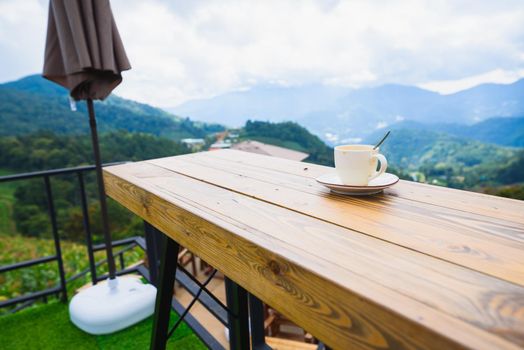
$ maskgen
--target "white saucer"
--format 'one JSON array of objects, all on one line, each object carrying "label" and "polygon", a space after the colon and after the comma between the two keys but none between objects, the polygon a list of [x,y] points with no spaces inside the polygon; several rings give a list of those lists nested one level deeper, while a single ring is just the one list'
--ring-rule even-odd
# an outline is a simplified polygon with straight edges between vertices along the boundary
[{"label": "white saucer", "polygon": [[347,195],[370,195],[378,193],[384,189],[394,185],[400,180],[396,175],[389,173],[385,173],[370,181],[367,186],[360,186],[344,185],[341,181],[336,173],[328,173],[316,178],[316,181],[325,186],[335,193]]}]

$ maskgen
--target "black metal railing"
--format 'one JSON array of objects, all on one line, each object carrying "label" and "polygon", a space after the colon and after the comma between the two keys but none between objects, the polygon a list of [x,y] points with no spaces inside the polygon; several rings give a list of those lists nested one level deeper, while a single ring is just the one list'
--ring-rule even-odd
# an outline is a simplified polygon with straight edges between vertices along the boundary
[{"label": "black metal railing", "polygon": [[[47,301],[48,297],[54,295],[67,302],[67,284],[89,274],[93,284],[108,278],[108,274],[98,275],[96,269],[107,262],[107,258],[95,261],[95,252],[105,250],[105,244],[93,245],[93,242],[85,183],[85,173],[96,169],[94,165],[25,173],[0,177],[0,183],[41,178],[45,187],[46,200],[52,236],[54,242],[55,254],[23,261],[0,267],[0,274],[41,264],[57,261],[59,280],[58,285],[29,293],[24,295],[0,302],[0,308],[11,306],[10,312],[15,312],[28,306],[39,300]],[[206,284],[201,282],[181,265],[177,264],[176,273],[174,279],[194,297],[192,304],[197,301],[203,306],[221,323],[229,329],[231,349],[245,348],[236,344],[250,344],[252,349],[261,350],[271,349],[265,342],[263,305],[261,301],[244,290],[226,277],[226,305],[206,288]],[[76,173],[77,179],[89,267],[68,278],[65,275],[61,242],[54,202],[51,177]],[[120,265],[116,275],[138,273],[153,285],[158,286],[158,282],[162,241],[166,236],[148,223],[144,223],[144,237],[137,236],[110,242],[113,248],[123,247],[119,250],[114,252],[113,256],[118,259]],[[184,315],[184,321],[204,343],[210,349],[224,350],[224,346],[175,298],[171,298],[172,309],[179,315]],[[137,247],[147,253],[148,268],[142,263],[129,267],[125,266],[124,254]],[[323,349],[323,345],[319,344],[318,349]],[[247,328],[248,316],[250,321]]]},{"label": "black metal railing", "polygon": [[[23,303],[24,307],[39,299],[44,299],[51,295],[60,295],[60,300],[67,301],[67,283],[81,277],[87,273],[80,273],[66,280],[62,250],[55,207],[51,178],[55,176],[60,176],[70,174],[77,174],[79,192],[83,218],[83,223],[86,239],[86,244],[91,275],[92,283],[95,284],[102,278],[97,277],[96,268],[104,262],[95,263],[94,252],[103,249],[98,246],[93,247],[87,202],[84,173],[95,170],[95,166],[89,166],[83,166],[25,173],[4,176],[0,177],[0,183],[19,181],[33,179],[42,179],[44,184],[47,208],[51,227],[51,231],[54,244],[55,254],[50,256],[42,257],[24,261],[0,267],[0,273],[3,273],[50,262],[56,261],[59,278],[59,285],[33,292],[24,295],[0,302],[0,308],[11,306]],[[122,251],[114,255],[120,256],[122,261]],[[10,310],[19,311],[20,307]],[[118,163],[111,163],[109,165],[120,164]],[[113,242],[113,244],[120,242]]]},{"label": "black metal railing", "polygon": [[[95,165],[75,167],[17,174],[0,177],[0,183],[33,179],[42,179],[45,190],[47,208],[51,227],[52,238],[54,242],[55,254],[6,265],[0,267],[0,273],[26,268],[45,263],[56,262],[59,278],[59,285],[31,292],[24,295],[0,302],[0,308],[11,306],[10,312],[16,312],[30,305],[39,300],[47,301],[47,297],[56,295],[63,301],[67,301],[67,285],[76,280],[89,274],[93,284],[108,278],[107,274],[97,275],[97,268],[107,263],[107,258],[95,261],[95,252],[105,250],[105,243],[94,245],[88,206],[88,197],[86,191],[86,173],[95,170]],[[78,186],[80,203],[89,267],[67,278],[65,274],[61,243],[54,200],[54,194],[51,179],[55,176],[69,175],[76,175]],[[158,236],[151,234],[149,225],[145,224],[144,237],[137,236],[110,242],[113,248],[123,247],[113,253],[120,266],[116,275],[122,275],[130,273],[138,273],[151,283],[156,284],[157,273],[154,262],[157,258]],[[182,267],[176,277],[177,282],[193,296],[223,324],[227,326],[227,308],[219,299],[206,289],[199,291],[201,284],[194,276]],[[211,349],[223,349],[222,345],[188,312],[180,302],[173,298],[172,303],[173,310],[180,315],[186,313],[184,320],[200,339]],[[149,269],[142,264],[128,268],[125,266],[124,253],[136,247],[146,252],[150,262]],[[113,165],[118,163],[105,164]]]}]

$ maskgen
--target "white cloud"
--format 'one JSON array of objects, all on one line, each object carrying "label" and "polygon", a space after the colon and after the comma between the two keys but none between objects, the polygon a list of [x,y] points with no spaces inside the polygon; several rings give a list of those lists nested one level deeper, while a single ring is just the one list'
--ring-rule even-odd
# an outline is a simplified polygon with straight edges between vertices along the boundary
[{"label": "white cloud", "polygon": [[379,121],[381,122],[378,122],[375,128],[376,129],[382,129],[388,126],[388,123],[383,121]]},{"label": "white cloud", "polygon": [[348,138],[341,140],[340,144],[360,144],[363,140],[364,139],[360,138],[356,137],[358,138]]},{"label": "white cloud", "polygon": [[506,84],[511,83],[519,79],[524,77],[524,69],[521,69],[509,71],[500,69],[496,69],[485,73],[454,80],[435,81],[421,84],[419,84],[420,87],[438,92],[442,94],[450,94],[485,83],[493,83]]},{"label": "white cloud", "polygon": [[[224,0],[218,1],[112,0],[113,10],[133,68],[125,74],[124,82],[116,92],[126,97],[162,106],[172,106],[192,98],[207,97],[234,90],[245,89],[254,84],[270,82],[288,85],[319,83],[357,87],[391,82],[420,85],[440,91],[446,82],[466,80],[492,71],[519,72],[524,69],[524,9],[523,1],[436,1],[406,0],[390,2],[361,0],[351,1],[276,0],[258,1]],[[0,71],[0,81],[40,71],[44,39],[47,4],[36,0],[0,0],[0,34],[3,66],[9,67],[8,72]],[[486,80],[501,78],[495,74],[487,76]],[[18,17],[7,24],[3,24],[10,16]]]}]

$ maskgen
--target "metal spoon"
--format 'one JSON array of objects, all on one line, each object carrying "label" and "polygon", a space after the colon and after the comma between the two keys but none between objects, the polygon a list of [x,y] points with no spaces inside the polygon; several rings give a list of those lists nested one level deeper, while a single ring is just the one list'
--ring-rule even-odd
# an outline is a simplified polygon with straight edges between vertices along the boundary
[{"label": "metal spoon", "polygon": [[384,142],[391,132],[392,131],[388,131],[385,135],[373,148],[374,149],[376,149]]}]

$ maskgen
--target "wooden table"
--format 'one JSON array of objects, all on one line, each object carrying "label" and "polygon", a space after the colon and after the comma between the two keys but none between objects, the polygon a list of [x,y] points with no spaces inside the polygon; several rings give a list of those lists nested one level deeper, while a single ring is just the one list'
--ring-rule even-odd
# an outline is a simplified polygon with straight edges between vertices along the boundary
[{"label": "wooden table", "polygon": [[403,181],[381,194],[370,197],[348,197],[332,194],[314,181],[315,177],[334,170],[332,168],[230,150],[225,150],[158,159],[109,167],[104,170],[107,194],[217,268],[234,281],[335,349],[447,349],[462,348],[485,349],[522,349],[524,345],[524,202]]}]

